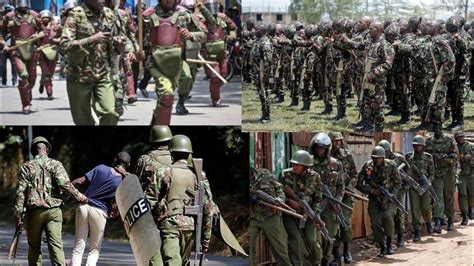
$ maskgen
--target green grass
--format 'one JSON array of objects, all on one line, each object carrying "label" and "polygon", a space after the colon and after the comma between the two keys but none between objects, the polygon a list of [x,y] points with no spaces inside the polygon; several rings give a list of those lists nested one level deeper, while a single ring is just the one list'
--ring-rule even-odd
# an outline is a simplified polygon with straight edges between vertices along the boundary
[{"label": "green grass", "polygon": [[[322,115],[318,114],[324,109],[324,103],[320,100],[312,101],[310,111],[306,112],[301,112],[302,104],[301,99],[297,107],[289,107],[291,100],[287,92],[285,96],[285,102],[277,104],[271,103],[271,122],[263,124],[258,121],[261,115],[261,106],[257,92],[253,85],[246,84],[244,83],[242,87],[243,91],[242,116],[242,127],[244,131],[273,131],[296,132],[327,131],[353,131],[353,124],[359,121],[359,115],[356,99],[348,99],[347,102],[346,118],[336,122],[332,120],[336,116],[335,98],[333,101],[333,112],[328,115]],[[411,131],[421,123],[420,117],[412,117],[410,123],[402,126],[394,124],[401,118],[398,116],[386,116],[384,131]],[[465,118],[465,131],[474,130],[474,103],[472,99],[474,95],[472,92],[470,99],[466,99],[464,108]],[[446,127],[450,124],[450,120],[445,122],[443,126]],[[388,108],[385,113],[389,112]]]}]

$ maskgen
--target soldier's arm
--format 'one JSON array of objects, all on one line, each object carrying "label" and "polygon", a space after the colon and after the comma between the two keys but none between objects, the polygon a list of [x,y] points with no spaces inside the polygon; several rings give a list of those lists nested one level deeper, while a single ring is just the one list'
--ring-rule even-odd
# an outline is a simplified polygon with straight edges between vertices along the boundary
[{"label": "soldier's arm", "polygon": [[286,197],[283,190],[284,189],[281,183],[277,182],[278,181],[274,181],[272,182],[275,190],[275,198],[281,201],[281,202],[285,202],[286,201]]},{"label": "soldier's arm", "polygon": [[209,243],[211,238],[212,230],[212,219],[213,214],[212,212],[213,208],[213,204],[215,204],[212,199],[212,193],[210,187],[209,181],[207,179],[203,181],[204,188],[203,209],[202,232],[203,240],[203,244],[209,247]]},{"label": "soldier's arm", "polygon": [[63,163],[57,162],[55,168],[54,175],[53,173],[53,178],[61,190],[68,193],[72,196],[79,202],[83,202],[86,198],[83,194],[78,191],[72,184],[62,164]]},{"label": "soldier's arm", "polygon": [[217,25],[217,21],[213,14],[212,13],[208,8],[201,4],[197,4],[197,6],[199,9],[204,18],[205,18],[205,22],[207,26],[215,26]]},{"label": "soldier's arm", "polygon": [[352,39],[346,37],[342,40],[341,47],[343,47],[345,49],[350,50],[348,49],[364,50],[365,48],[365,43],[362,41],[359,42],[355,41]]},{"label": "soldier's arm", "polygon": [[428,165],[428,169],[426,169],[427,171],[428,177],[427,177],[430,181],[431,183],[434,179],[435,175],[435,168],[433,158],[430,154],[428,161],[429,161]]},{"label": "soldier's arm", "polygon": [[323,194],[322,196],[322,183],[320,175],[317,173],[315,173],[308,187],[308,191],[312,191],[311,200],[313,210],[318,210],[320,206],[320,202],[322,201]]},{"label": "soldier's arm", "polygon": [[237,27],[233,21],[232,19],[231,19],[227,16],[225,16],[225,21],[227,26],[226,29],[227,34],[229,37],[229,39],[234,40],[237,38],[237,32],[236,34],[237,28]]},{"label": "soldier's arm", "polygon": [[69,53],[80,50],[87,50],[88,46],[88,39],[87,37],[79,40],[76,40],[76,36],[77,24],[74,13],[72,15],[67,18],[61,37],[60,42],[60,49],[66,53]]},{"label": "soldier's arm", "polygon": [[263,52],[264,69],[268,69],[267,70],[272,68],[272,59],[273,49],[272,45],[268,42],[265,42],[263,45],[262,50],[263,48],[262,54]]},{"label": "soldier's arm", "polygon": [[390,192],[396,195],[401,186],[401,178],[399,172],[395,163],[393,161],[392,164],[392,173],[393,173],[391,177],[392,181],[392,187],[390,188],[388,188]]},{"label": "soldier's arm", "polygon": [[366,164],[364,164],[364,165],[359,172],[357,180],[356,188],[360,191],[365,194],[369,194],[369,193],[371,189],[369,185],[365,184],[366,172]]},{"label": "soldier's arm", "polygon": [[27,176],[30,171],[26,163],[21,168],[20,172],[17,178],[17,189],[15,195],[15,201],[13,209],[14,214],[17,219],[21,216],[21,212],[23,212],[23,210],[25,203],[25,194],[27,193],[28,181]]},{"label": "soldier's arm", "polygon": [[435,44],[438,48],[438,50],[440,54],[442,63],[444,66],[444,73],[443,78],[446,82],[450,80],[454,77],[455,73],[455,64],[456,62],[454,54],[447,41],[441,41],[437,40],[439,41],[435,41]]},{"label": "soldier's arm", "polygon": [[336,181],[336,193],[334,196],[336,199],[341,200],[342,200],[344,193],[345,186],[344,183],[344,178],[345,172],[340,162],[338,162],[338,173]]},{"label": "soldier's arm", "polygon": [[378,66],[373,70],[373,74],[378,78],[383,76],[389,71],[392,69],[393,62],[394,56],[394,50],[392,46],[390,45],[381,45],[379,53],[382,57],[383,59],[383,63]]},{"label": "soldier's arm", "polygon": [[187,16],[187,24],[183,26],[188,29],[192,37],[192,41],[195,42],[204,42],[207,38],[206,34],[199,26],[195,24],[191,14],[187,13],[185,13],[185,16]]},{"label": "soldier's arm", "polygon": [[127,28],[126,33],[127,31],[127,36],[131,42],[134,48],[134,51],[138,52],[139,48],[139,46],[136,37],[136,28],[134,24],[134,22],[131,15],[127,11],[127,22],[126,24]]}]

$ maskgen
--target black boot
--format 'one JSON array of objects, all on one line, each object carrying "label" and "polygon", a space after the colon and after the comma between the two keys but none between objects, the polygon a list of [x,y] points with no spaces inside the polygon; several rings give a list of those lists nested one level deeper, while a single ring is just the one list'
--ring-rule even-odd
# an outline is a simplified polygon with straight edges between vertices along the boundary
[{"label": "black boot", "polygon": [[339,265],[341,260],[341,257],[339,251],[339,247],[333,247],[332,253],[333,255],[333,262],[332,260],[331,265]]},{"label": "black boot", "polygon": [[290,108],[292,106],[297,106],[298,104],[298,97],[292,97],[292,100],[290,106],[289,104]]},{"label": "black boot", "polygon": [[467,225],[468,223],[468,217],[466,213],[464,213],[466,212],[462,213],[462,220],[461,225]]},{"label": "black boot", "polygon": [[448,218],[447,231],[450,231],[454,230],[453,218],[452,220],[452,218]]},{"label": "black boot", "polygon": [[301,110],[302,111],[309,111],[310,109],[310,101],[305,101],[303,102],[303,106]]},{"label": "black boot", "polygon": [[415,229],[414,231],[413,240],[415,242],[417,242],[421,240],[421,234],[420,230]]},{"label": "black boot", "polygon": [[474,208],[470,208],[470,212],[469,217],[471,220],[474,219]]},{"label": "black boot", "polygon": [[326,259],[322,259],[321,262],[321,266],[328,266],[328,260]]},{"label": "black boot", "polygon": [[325,104],[325,109],[320,113],[321,115],[330,114],[332,111],[332,105],[330,104]]},{"label": "black boot", "polygon": [[410,112],[402,112],[401,115],[401,119],[397,122],[399,125],[408,124],[410,121]]},{"label": "black boot", "polygon": [[456,124],[453,128],[452,126],[452,131],[459,131],[464,129],[464,121],[460,119],[458,120],[457,120]]},{"label": "black boot", "polygon": [[352,258],[349,247],[349,243],[348,242],[344,242],[343,245],[343,251],[344,263],[350,263],[352,262]]},{"label": "black boot", "polygon": [[392,238],[387,236],[386,241],[386,254],[389,255],[393,255],[392,242],[391,244]]},{"label": "black boot", "polygon": [[189,113],[189,112],[184,105],[185,101],[184,97],[179,97],[178,104],[177,102],[176,109],[176,114],[179,115],[185,115]]},{"label": "black boot", "polygon": [[441,218],[435,218],[435,226],[433,230],[434,233],[441,234],[442,230],[441,232]]},{"label": "black boot", "polygon": [[274,102],[276,103],[280,103],[284,102],[284,95],[280,93],[274,98]]},{"label": "black boot", "polygon": [[426,222],[426,226],[427,232],[428,234],[432,234],[433,232],[433,230],[431,222]]},{"label": "black boot", "polygon": [[339,107],[337,111],[337,114],[335,118],[333,119],[337,121],[342,119],[346,116],[345,114],[346,108],[344,107]]},{"label": "black boot", "polygon": [[387,116],[396,116],[400,115],[400,111],[398,107],[392,107],[391,111],[390,112],[385,115]]},{"label": "black boot", "polygon": [[404,247],[404,240],[403,233],[398,233],[397,236],[397,247]]},{"label": "black boot", "polygon": [[382,243],[380,243],[380,250],[378,254],[377,253],[377,257],[382,258],[384,258],[385,254],[385,245]]},{"label": "black boot", "polygon": [[[375,125],[374,130],[376,132],[383,132],[384,128],[384,127],[383,123],[382,125]],[[370,131],[369,129],[368,131]]]},{"label": "black boot", "polygon": [[443,218],[441,218],[440,221],[440,225],[443,226],[447,225],[446,220]]}]

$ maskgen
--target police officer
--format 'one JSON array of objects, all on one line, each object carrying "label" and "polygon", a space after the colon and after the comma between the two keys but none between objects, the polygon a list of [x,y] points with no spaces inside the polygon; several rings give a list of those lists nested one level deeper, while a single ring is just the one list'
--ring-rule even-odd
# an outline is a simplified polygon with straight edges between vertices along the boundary
[{"label": "police officer", "polygon": [[42,265],[41,248],[41,237],[44,229],[46,235],[50,257],[52,265],[65,265],[65,258],[63,249],[62,232],[62,212],[60,208],[63,202],[55,192],[58,189],[69,194],[79,203],[84,204],[88,202],[87,197],[78,191],[71,183],[62,163],[48,157],[52,147],[46,138],[42,137],[37,137],[33,139],[30,149],[31,154],[34,155],[34,159],[23,164],[19,173],[14,207],[13,208],[17,227],[23,222],[21,217],[26,214],[25,224],[29,248],[28,253],[28,265]]},{"label": "police officer", "polygon": [[462,183],[458,185],[459,199],[458,197],[459,205],[461,210],[462,220],[461,225],[468,225],[468,214],[471,218],[473,216],[474,206],[474,175],[473,170],[474,166],[473,162],[474,150],[474,145],[471,143],[465,140],[465,132],[455,132],[454,136],[456,141],[459,152],[461,169],[460,170],[459,178]]}]

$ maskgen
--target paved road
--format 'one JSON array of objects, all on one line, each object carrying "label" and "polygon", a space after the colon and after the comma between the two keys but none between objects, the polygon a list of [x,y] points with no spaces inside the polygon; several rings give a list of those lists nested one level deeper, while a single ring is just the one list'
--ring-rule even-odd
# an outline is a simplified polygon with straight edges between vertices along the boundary
[{"label": "paved road", "polygon": [[[127,243],[120,243],[104,240],[102,246],[101,254],[97,265],[136,265],[130,245]],[[14,233],[14,228],[0,227],[0,265],[12,265],[12,261],[7,260],[8,248],[12,237]],[[231,257],[207,256],[205,265],[223,265],[240,266],[249,265],[248,260],[243,258]],[[22,234],[16,260],[14,265],[28,265],[27,256],[28,248],[26,238],[26,234]],[[67,260],[70,260],[74,240],[73,236],[68,235],[63,237],[65,254]],[[43,261],[43,265],[51,265],[48,252],[47,246],[44,242],[42,245]],[[83,260],[83,263],[85,263],[87,251],[87,246]]]},{"label": "paved road", "polygon": [[[0,125],[74,125],[69,107],[65,81],[54,80],[54,85],[53,92],[55,99],[52,101],[47,100],[45,93],[39,95],[39,78],[33,91],[32,111],[37,111],[26,116],[21,113],[21,104],[18,89],[14,87],[0,88],[1,105],[0,106]],[[179,116],[174,114],[174,106],[171,125],[241,125],[241,87],[240,76],[235,76],[233,80],[222,87],[221,94],[225,107],[221,108],[216,108],[212,107],[208,89],[209,81],[205,81],[201,70],[198,74],[192,93],[192,98],[187,101],[187,108],[191,114],[184,116]],[[146,99],[138,91],[138,101],[132,105],[128,105],[124,115],[120,118],[119,125],[149,125],[151,120],[152,112],[156,105],[156,96],[153,85],[149,85],[147,89],[151,97]]]}]

